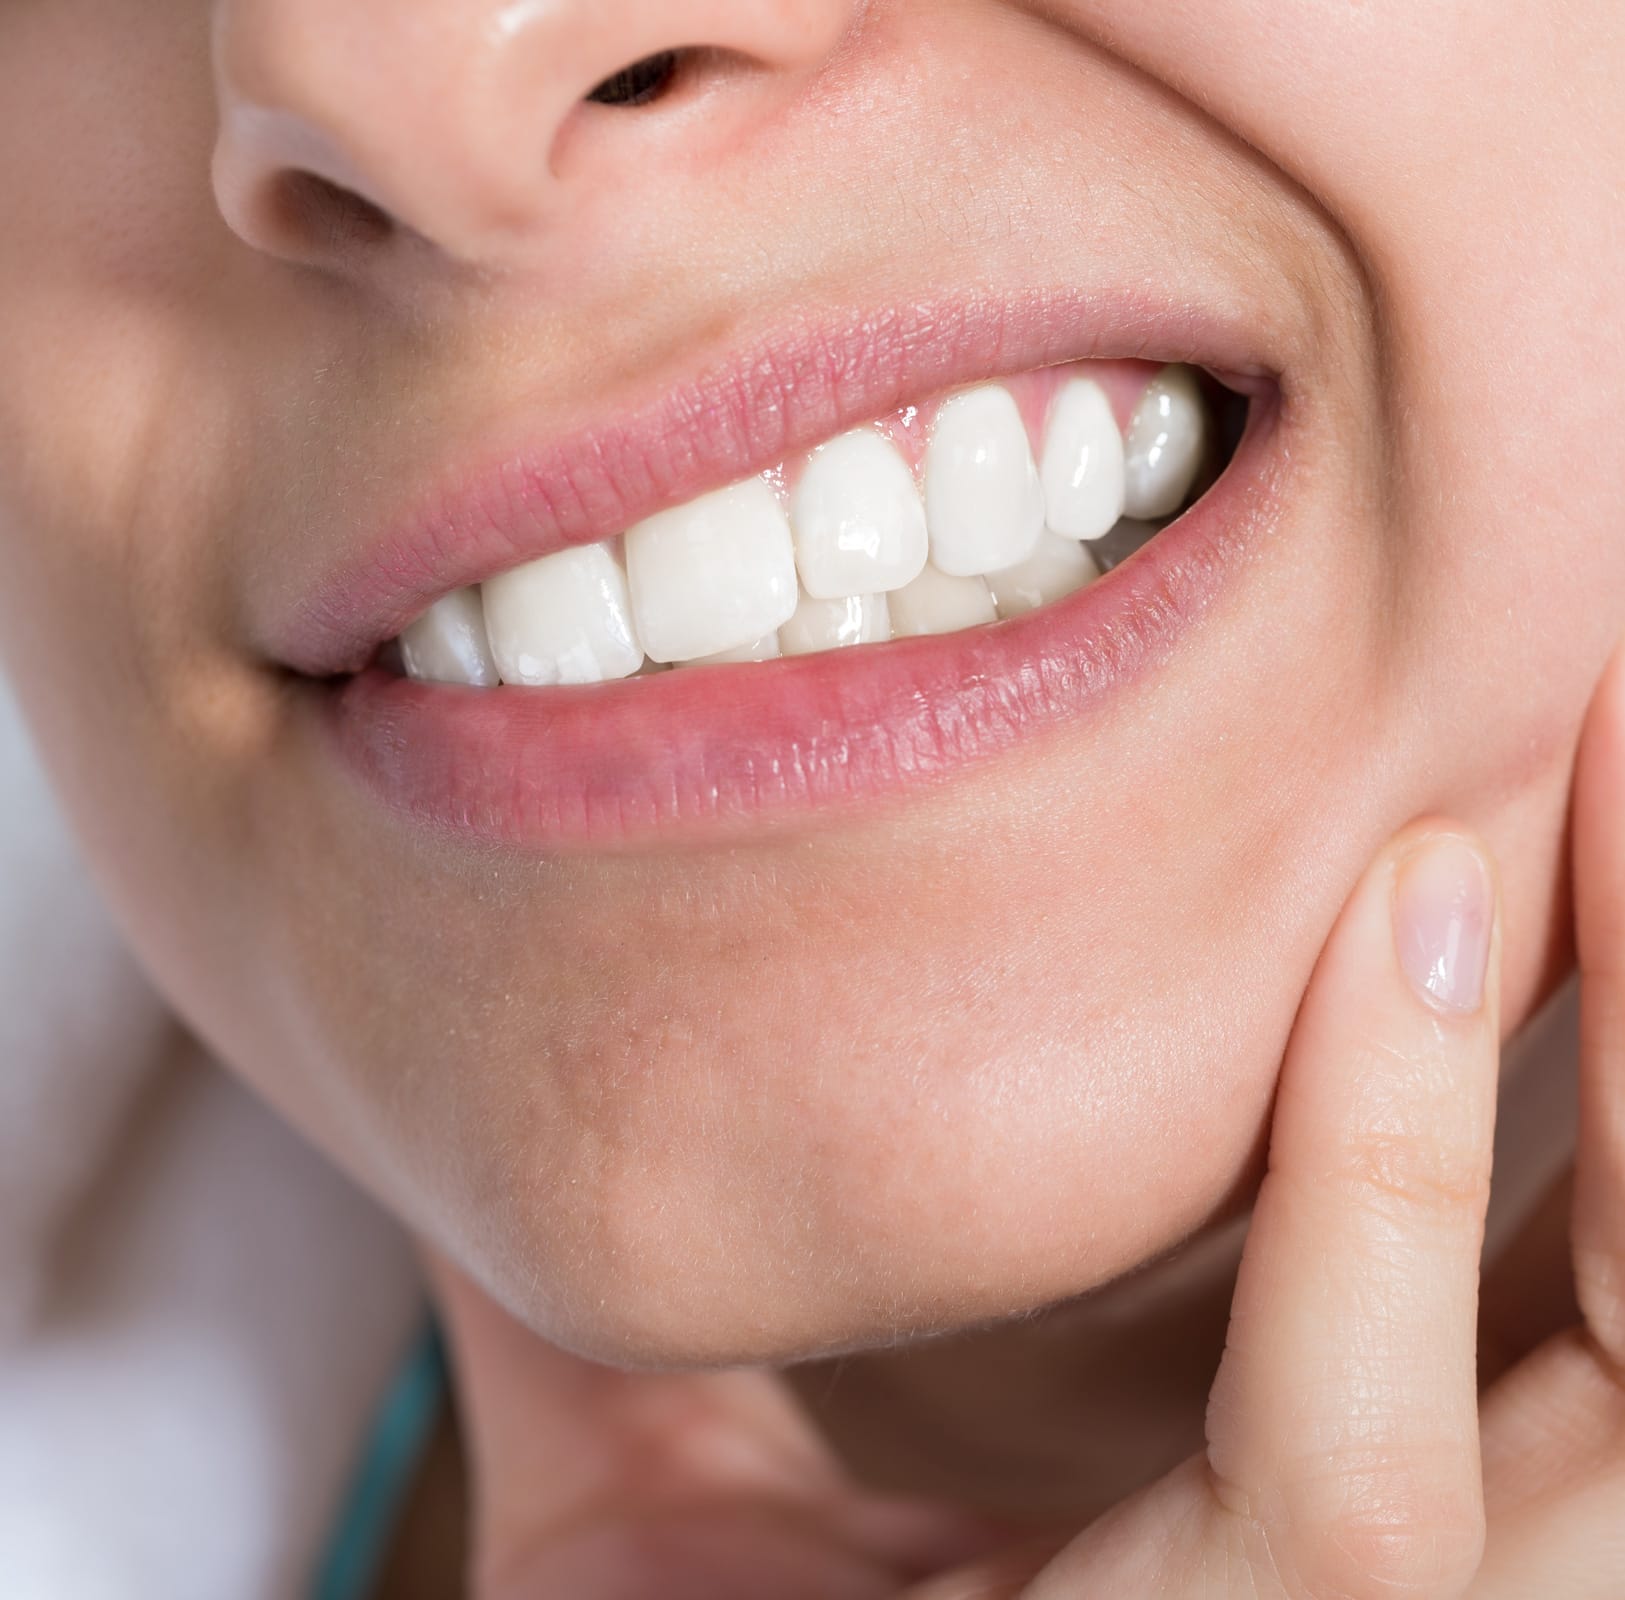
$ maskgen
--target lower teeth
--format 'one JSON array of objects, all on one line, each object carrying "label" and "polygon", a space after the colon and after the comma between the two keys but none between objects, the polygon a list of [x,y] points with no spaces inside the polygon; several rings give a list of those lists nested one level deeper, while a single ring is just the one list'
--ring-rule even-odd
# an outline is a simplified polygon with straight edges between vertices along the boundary
[{"label": "lower teeth", "polygon": [[[1020,616],[1066,597],[1122,564],[1168,524],[1124,519],[1102,538],[1084,545],[1046,533],[1037,551],[1022,564],[982,578],[953,578],[928,565],[918,578],[893,594],[818,601],[802,593],[796,612],[780,631],[733,650],[689,661],[662,664],[645,657],[636,669],[611,681],[623,681],[696,666],[757,662],[907,638],[954,632]],[[486,687],[527,682],[527,677],[500,677],[485,632],[476,589],[463,589],[441,601],[380,653],[379,664],[419,681]],[[556,676],[550,682],[606,681],[586,676]]]}]

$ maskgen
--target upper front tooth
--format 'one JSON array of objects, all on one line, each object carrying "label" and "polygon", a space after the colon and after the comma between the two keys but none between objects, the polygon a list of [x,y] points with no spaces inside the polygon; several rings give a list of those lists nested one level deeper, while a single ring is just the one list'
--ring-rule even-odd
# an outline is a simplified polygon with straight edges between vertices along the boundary
[{"label": "upper front tooth", "polygon": [[1008,568],[1028,557],[1037,543],[1045,518],[1044,494],[1020,412],[1008,389],[990,384],[950,398],[939,411],[925,460],[925,492],[931,563],[942,573],[963,578]]},{"label": "upper front tooth", "polygon": [[1041,473],[1049,530],[1066,538],[1076,540],[1095,540],[1107,533],[1123,513],[1125,487],[1124,447],[1108,398],[1099,385],[1088,379],[1071,379],[1061,390],[1054,401],[1048,421]]},{"label": "upper front tooth", "polygon": [[640,669],[644,655],[632,618],[625,576],[606,543],[565,549],[488,580],[483,587],[486,625],[500,676],[505,683],[528,685],[582,684],[626,677]]},{"label": "upper front tooth", "polygon": [[911,471],[897,450],[877,433],[859,429],[836,438],[811,457],[792,496],[791,515],[798,567],[805,592],[816,599],[835,599],[850,595],[890,591],[910,582],[923,569],[928,553],[926,514]]},{"label": "upper front tooth", "polygon": [[777,659],[781,654],[778,634],[768,634],[762,638],[741,646],[715,653],[683,664],[713,664],[759,662]]},{"label": "upper front tooth", "polygon": [[1170,365],[1159,372],[1136,408],[1126,439],[1126,488],[1124,510],[1130,519],[1151,520],[1177,512],[1195,480],[1205,444],[1206,416],[1201,394],[1190,368]]},{"label": "upper front tooth", "polygon": [[644,650],[655,661],[693,660],[749,644],[777,630],[794,612],[799,594],[790,526],[771,487],[760,478],[747,480],[649,518],[626,531],[625,546],[632,605]]},{"label": "upper front tooth", "polygon": [[478,590],[469,586],[444,597],[399,635],[402,662],[408,677],[421,681],[491,687],[499,683],[498,668],[490,647]]}]

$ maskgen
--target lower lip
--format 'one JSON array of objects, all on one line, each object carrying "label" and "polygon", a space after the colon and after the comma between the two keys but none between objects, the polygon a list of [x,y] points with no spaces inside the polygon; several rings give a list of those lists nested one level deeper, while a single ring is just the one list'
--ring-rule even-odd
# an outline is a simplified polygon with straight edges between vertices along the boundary
[{"label": "lower lip", "polygon": [[1169,656],[1273,518],[1277,502],[1274,406],[1255,400],[1246,435],[1221,480],[1193,507],[1115,571],[1073,595],[1017,619],[958,632],[753,664],[680,669],[635,680],[573,688],[484,690],[415,682],[375,668],[318,689],[321,721],[348,770],[389,810],[433,829],[514,847],[599,849],[681,838],[714,839],[875,803],[938,785],[1059,723],[1068,726]]}]

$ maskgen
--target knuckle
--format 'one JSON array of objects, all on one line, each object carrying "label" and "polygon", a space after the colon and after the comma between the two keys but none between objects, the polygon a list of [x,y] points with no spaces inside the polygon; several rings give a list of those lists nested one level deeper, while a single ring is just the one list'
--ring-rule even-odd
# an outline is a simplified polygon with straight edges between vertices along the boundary
[{"label": "knuckle", "polygon": [[1489,1096],[1463,1096],[1460,1067],[1442,1047],[1407,1053],[1394,1050],[1373,1039],[1364,1039],[1354,1052],[1349,1066],[1359,1087],[1349,1113],[1344,1137],[1336,1141],[1326,1177],[1352,1198],[1387,1208],[1438,1213],[1448,1219],[1478,1213],[1488,1201],[1492,1141]]},{"label": "knuckle", "polygon": [[1346,1520],[1328,1531],[1327,1548],[1334,1575],[1307,1591],[1303,1600],[1451,1600],[1464,1593],[1480,1566],[1483,1534],[1446,1521],[1431,1523],[1412,1519],[1389,1525],[1363,1518]]},{"label": "knuckle", "polygon": [[1481,1565],[1486,1527],[1481,1494],[1457,1473],[1440,1473],[1436,1482],[1423,1474],[1389,1472],[1362,1476],[1342,1486],[1341,1505],[1312,1528],[1303,1529],[1299,1547],[1307,1550],[1285,1591],[1294,1600],[1452,1600],[1466,1591]]},{"label": "knuckle", "polygon": [[1447,1143],[1409,1134],[1390,1133],[1367,1138],[1342,1178],[1355,1197],[1381,1209],[1434,1213],[1451,1220],[1476,1217],[1487,1205],[1489,1190],[1489,1168],[1478,1152],[1453,1148]]}]

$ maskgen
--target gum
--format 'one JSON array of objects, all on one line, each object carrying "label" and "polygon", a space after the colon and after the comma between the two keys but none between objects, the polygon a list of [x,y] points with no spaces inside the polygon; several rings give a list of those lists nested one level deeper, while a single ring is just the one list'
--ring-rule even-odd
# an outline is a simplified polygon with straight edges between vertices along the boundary
[{"label": "gum", "polygon": [[[1076,361],[948,390],[921,404],[900,409],[866,425],[883,434],[900,452],[919,479],[936,416],[948,398],[992,382],[1007,389],[1015,400],[1025,424],[1035,459],[1041,459],[1047,416],[1056,393],[1074,378],[1090,378],[1105,391],[1120,431],[1126,436],[1132,416],[1148,386],[1163,368],[1160,364],[1134,360]],[[793,490],[807,463],[817,452],[817,447],[770,470],[766,475],[784,494]]]}]

